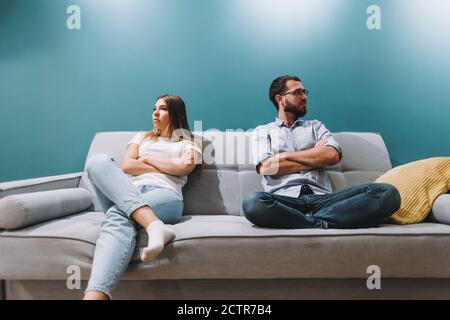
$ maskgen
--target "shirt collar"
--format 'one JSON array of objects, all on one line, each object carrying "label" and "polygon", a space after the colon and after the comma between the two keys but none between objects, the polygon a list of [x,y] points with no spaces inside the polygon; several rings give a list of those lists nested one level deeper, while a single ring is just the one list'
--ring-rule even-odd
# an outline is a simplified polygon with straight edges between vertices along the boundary
[{"label": "shirt collar", "polygon": [[[287,127],[289,127],[283,122],[285,121],[283,121],[277,117],[275,119],[275,123],[280,127],[284,126]],[[293,124],[291,127],[294,128],[301,125],[303,121],[304,120],[301,120],[297,119]]]}]

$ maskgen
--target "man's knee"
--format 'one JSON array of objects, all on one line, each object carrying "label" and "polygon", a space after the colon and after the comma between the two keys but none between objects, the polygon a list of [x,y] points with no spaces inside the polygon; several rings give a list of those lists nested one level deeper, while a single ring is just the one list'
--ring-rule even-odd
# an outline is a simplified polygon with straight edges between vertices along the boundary
[{"label": "man's knee", "polygon": [[383,197],[385,202],[390,205],[390,206],[393,212],[399,209],[401,204],[401,199],[400,194],[397,188],[394,186],[390,184],[383,183],[384,191]]},{"label": "man's knee", "polygon": [[264,201],[267,197],[266,193],[264,192],[254,192],[245,197],[242,204],[243,211],[246,218],[251,221],[254,222],[254,220],[265,212],[267,207],[264,203]]},{"label": "man's knee", "polygon": [[396,187],[390,184],[384,183],[374,183],[369,185],[369,192],[377,197],[380,201],[380,206],[392,212],[396,211],[400,208],[401,202],[401,198],[399,192]]}]

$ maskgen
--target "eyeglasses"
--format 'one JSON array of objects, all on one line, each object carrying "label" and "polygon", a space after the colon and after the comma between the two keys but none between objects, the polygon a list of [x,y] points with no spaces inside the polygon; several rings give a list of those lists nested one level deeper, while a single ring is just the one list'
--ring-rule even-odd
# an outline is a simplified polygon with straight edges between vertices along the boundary
[{"label": "eyeglasses", "polygon": [[295,96],[301,96],[303,94],[307,96],[309,94],[309,90],[300,88],[298,89],[296,89],[292,91],[287,92],[280,94],[280,95],[284,96],[283,95],[291,94]]}]

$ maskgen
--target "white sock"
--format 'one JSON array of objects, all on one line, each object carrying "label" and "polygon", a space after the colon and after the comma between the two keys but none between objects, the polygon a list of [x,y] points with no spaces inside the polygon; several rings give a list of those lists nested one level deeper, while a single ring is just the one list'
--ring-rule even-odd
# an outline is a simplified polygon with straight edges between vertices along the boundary
[{"label": "white sock", "polygon": [[144,248],[141,256],[141,261],[149,261],[155,259],[162,251],[166,243],[173,239],[175,235],[174,232],[161,221],[157,220],[149,224],[147,228],[148,238],[148,247]]}]

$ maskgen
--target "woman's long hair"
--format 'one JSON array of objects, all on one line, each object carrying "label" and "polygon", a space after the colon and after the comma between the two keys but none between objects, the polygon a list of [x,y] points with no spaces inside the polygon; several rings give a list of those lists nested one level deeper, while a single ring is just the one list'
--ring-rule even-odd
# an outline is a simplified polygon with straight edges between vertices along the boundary
[{"label": "woman's long hair", "polygon": [[[158,97],[156,101],[160,99],[164,100],[168,108],[169,118],[169,131],[171,134],[171,139],[174,141],[187,140],[192,141],[194,137],[190,130],[187,118],[186,109],[184,101],[178,96],[166,94]],[[146,138],[157,139],[161,134],[160,130],[154,129],[146,135]]]},{"label": "woman's long hair", "polygon": [[[166,95],[159,96],[156,101],[160,99],[164,100],[168,108],[169,118],[169,131],[171,135],[171,141],[179,141],[183,140],[188,142],[202,151],[202,144],[201,140],[193,135],[189,127],[187,117],[185,104],[181,97],[173,95],[165,94]],[[161,131],[155,128],[146,134],[145,138],[153,139],[157,139],[161,135]],[[203,165],[202,157],[198,160],[200,160],[196,167],[202,169]]]}]

